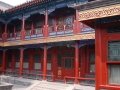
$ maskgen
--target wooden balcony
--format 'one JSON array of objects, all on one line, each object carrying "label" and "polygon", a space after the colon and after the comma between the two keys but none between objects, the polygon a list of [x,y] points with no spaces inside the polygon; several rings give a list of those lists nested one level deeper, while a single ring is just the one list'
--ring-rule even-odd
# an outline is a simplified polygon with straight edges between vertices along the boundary
[{"label": "wooden balcony", "polygon": [[[89,27],[85,27],[79,28],[79,29],[76,33],[76,23],[74,22],[73,24],[69,25],[64,25],[66,24],[62,25],[48,26],[47,27],[43,26],[44,27],[34,28],[33,30],[29,29],[31,30],[18,31],[14,33],[6,33],[2,34],[2,38],[0,39],[4,42],[1,43],[4,43],[0,45],[3,46],[11,46],[22,45],[33,44],[44,43],[57,42],[66,41],[75,40],[90,39],[94,39],[95,37],[94,33],[94,29],[93,29]],[[82,27],[80,26],[81,24],[79,23],[78,27]]]}]

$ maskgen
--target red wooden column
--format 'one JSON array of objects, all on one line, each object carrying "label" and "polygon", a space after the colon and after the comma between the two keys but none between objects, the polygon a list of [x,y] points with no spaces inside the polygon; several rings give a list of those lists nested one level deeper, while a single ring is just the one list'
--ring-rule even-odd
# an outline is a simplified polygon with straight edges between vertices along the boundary
[{"label": "red wooden column", "polygon": [[23,15],[22,22],[22,27],[21,34],[21,38],[22,40],[25,39],[25,17]]},{"label": "red wooden column", "polygon": [[34,66],[33,55],[33,50],[30,50],[30,54],[29,52],[30,56],[29,65],[29,72],[31,72],[32,71],[34,67],[32,66]]},{"label": "red wooden column", "polygon": [[5,30],[3,36],[3,40],[6,41],[7,39],[7,22],[5,25]]},{"label": "red wooden column", "polygon": [[75,44],[75,83],[79,83],[78,82],[77,78],[79,77],[79,43],[77,41]]},{"label": "red wooden column", "polygon": [[96,73],[96,79],[95,77],[96,81],[96,90],[100,90],[100,85],[106,85],[108,82],[107,71],[108,73],[107,68],[106,62],[107,60],[107,46],[108,48],[107,43],[106,39],[108,39],[104,36],[106,36],[105,31],[102,27],[97,27],[95,33],[95,56],[96,54],[95,59]]},{"label": "red wooden column", "polygon": [[87,43],[86,50],[86,74],[89,74],[90,72],[90,60],[89,51],[90,53],[89,45]]},{"label": "red wooden column", "polygon": [[20,63],[19,67],[20,65],[19,70],[19,75],[22,76],[23,68],[23,60],[24,52],[24,48],[20,48]]},{"label": "red wooden column", "polygon": [[3,55],[2,60],[3,58],[2,63],[2,69],[3,75],[5,73],[6,65],[6,50],[3,50]]},{"label": "red wooden column", "polygon": [[86,55],[85,51],[85,47],[86,46],[82,47],[80,53],[81,51],[80,57],[81,55],[81,66],[79,67],[81,67],[80,71],[81,69],[80,76],[80,77],[84,77],[85,75],[85,73],[86,69],[85,71],[86,65],[85,67],[86,63],[86,58],[85,53]]},{"label": "red wooden column", "polygon": [[74,23],[74,32],[73,30],[74,34],[76,34],[81,31],[78,30],[80,30],[79,23],[78,18],[79,20],[78,10],[76,8],[76,13]]},{"label": "red wooden column", "polygon": [[14,71],[15,67],[15,54],[13,50],[12,57],[12,71]]},{"label": "red wooden column", "polygon": [[57,73],[57,56],[58,52],[57,54],[57,48],[54,48],[53,52],[52,53],[52,70],[54,77],[53,76],[54,80],[55,80]]},{"label": "red wooden column", "polygon": [[34,26],[32,21],[31,26],[31,35],[35,34],[34,33]]},{"label": "red wooden column", "polygon": [[14,38],[16,38],[16,28],[14,24]]},{"label": "red wooden column", "polygon": [[45,13],[45,25],[44,36],[47,37],[48,35],[48,10],[46,8]]},{"label": "red wooden column", "polygon": [[45,43],[44,47],[44,51],[43,64],[43,80],[46,80],[47,68],[47,45]]}]

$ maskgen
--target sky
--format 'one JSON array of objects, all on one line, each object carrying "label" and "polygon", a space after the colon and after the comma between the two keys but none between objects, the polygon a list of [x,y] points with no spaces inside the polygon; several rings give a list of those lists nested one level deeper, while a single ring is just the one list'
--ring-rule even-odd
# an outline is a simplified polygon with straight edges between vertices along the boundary
[{"label": "sky", "polygon": [[23,3],[27,1],[31,1],[29,0],[0,0],[1,1],[9,4],[15,6]]}]

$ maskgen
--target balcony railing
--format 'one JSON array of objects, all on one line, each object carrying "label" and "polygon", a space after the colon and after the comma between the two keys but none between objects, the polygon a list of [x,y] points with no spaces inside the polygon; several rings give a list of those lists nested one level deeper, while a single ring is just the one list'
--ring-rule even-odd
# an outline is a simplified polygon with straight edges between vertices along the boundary
[{"label": "balcony railing", "polygon": [[[78,28],[79,26],[79,29],[76,34],[76,30],[77,28],[76,26],[76,22],[75,22],[71,24],[67,24],[59,25],[50,26],[46,27],[49,29],[45,29],[47,28],[45,27],[34,28],[34,30],[28,29],[30,30],[18,31],[14,32],[16,33],[3,33],[1,36],[0,40],[5,41],[9,41],[24,40],[29,40],[33,39],[42,38],[45,36],[52,37],[63,36],[67,36],[77,34],[84,34],[93,33],[95,32],[94,29],[91,28],[87,26],[80,23],[79,22]],[[48,31],[46,34],[45,30],[49,30]]]},{"label": "balcony railing", "polygon": [[71,35],[73,34],[74,28],[73,29],[74,25],[75,24],[70,24],[72,25],[60,25],[62,26],[58,25],[54,26],[49,26],[48,30],[49,32],[49,36],[58,36]]}]

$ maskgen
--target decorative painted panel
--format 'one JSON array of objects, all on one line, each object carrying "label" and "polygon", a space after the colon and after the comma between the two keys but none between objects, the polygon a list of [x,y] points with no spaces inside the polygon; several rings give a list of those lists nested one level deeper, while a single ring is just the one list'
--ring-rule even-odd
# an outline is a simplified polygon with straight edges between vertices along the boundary
[{"label": "decorative painted panel", "polygon": [[81,11],[79,13],[79,21],[82,21],[87,20],[100,18],[113,16],[120,15],[120,5],[118,4],[116,5],[112,5],[104,7],[94,9]]},{"label": "decorative painted panel", "polygon": [[109,65],[109,74],[108,72],[109,76],[109,84],[120,85],[120,65]]},{"label": "decorative painted panel", "polygon": [[15,67],[18,68],[19,68],[20,63],[18,62],[16,62]]},{"label": "decorative painted panel", "polygon": [[64,19],[61,17],[57,19],[57,23],[58,27],[57,26],[57,31],[61,31],[64,30]]},{"label": "decorative painted panel", "polygon": [[51,70],[51,63],[47,63],[47,70]]},{"label": "decorative painted panel", "polygon": [[73,28],[73,23],[74,19],[73,16],[69,16],[64,19],[65,27],[66,30],[72,30]]},{"label": "decorative painted panel", "polygon": [[39,69],[40,71],[41,67],[41,63],[35,63],[34,67],[35,65],[34,69]]},{"label": "decorative painted panel", "polygon": [[35,62],[41,63],[40,62],[40,55],[39,54],[35,54],[34,57]]},{"label": "decorative painted panel", "polygon": [[81,32],[79,33],[91,33],[95,32],[94,29],[82,23],[80,23],[80,25],[81,29],[80,27]]},{"label": "decorative painted panel", "polygon": [[29,63],[28,62],[24,62],[23,64],[23,68],[24,68],[28,69],[29,65]]}]

